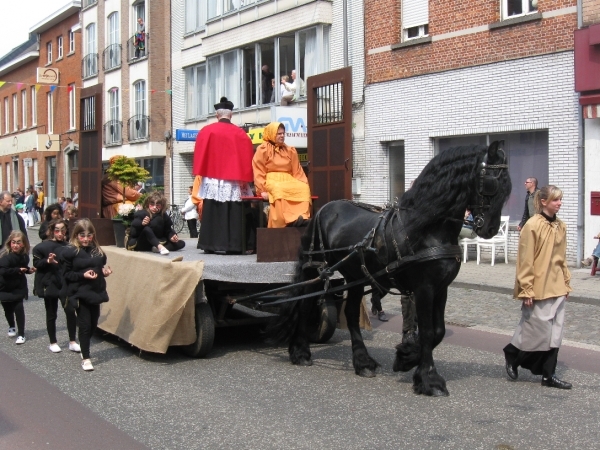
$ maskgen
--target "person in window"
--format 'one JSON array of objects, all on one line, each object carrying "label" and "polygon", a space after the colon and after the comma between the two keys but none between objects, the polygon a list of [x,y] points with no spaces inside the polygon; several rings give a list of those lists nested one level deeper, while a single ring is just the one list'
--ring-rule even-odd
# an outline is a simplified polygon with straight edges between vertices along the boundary
[{"label": "person in window", "polygon": [[274,74],[270,71],[268,65],[263,65],[261,69],[261,75],[262,97],[262,105],[273,101],[271,99],[274,90],[273,89]]},{"label": "person in window", "polygon": [[291,83],[289,83],[289,76],[285,75],[281,77],[280,88],[280,98],[281,96],[280,104],[283,106],[287,106],[293,101],[294,93],[292,90],[293,87]]},{"label": "person in window", "polygon": [[554,185],[544,187],[535,194],[534,205],[537,213],[526,222],[520,234],[518,251],[514,297],[522,302],[522,317],[510,343],[504,349],[507,375],[513,381],[518,379],[518,366],[528,369],[535,375],[542,375],[542,386],[571,390],[572,384],[561,380],[556,376],[557,356],[563,337],[566,301],[571,290],[570,283],[571,276],[566,262],[566,225],[556,216],[562,205],[562,191]]},{"label": "person in window", "polygon": [[525,206],[523,215],[521,221],[517,227],[517,230],[520,231],[523,227],[527,221],[531,217],[535,214],[534,199],[535,194],[538,189],[537,188],[538,180],[533,177],[528,177],[525,182],[525,186],[527,191],[525,201]]},{"label": "person in window", "polygon": [[136,211],[130,228],[129,237],[126,244],[128,250],[141,251],[152,251],[163,255],[167,255],[172,251],[182,250],[185,246],[185,242],[180,240],[173,228],[173,224],[169,215],[165,212],[167,208],[167,200],[160,192],[154,191],[144,200],[143,209]]},{"label": "person in window", "polygon": [[141,18],[137,18],[137,26],[136,33],[134,37],[135,57],[136,58],[145,56],[145,41],[146,37],[144,20]]},{"label": "person in window", "polygon": [[266,126],[263,135],[263,142],[257,149],[252,161],[256,194],[270,203],[268,222],[268,228],[282,228],[288,226],[305,226],[310,216],[311,193],[306,175],[300,164],[296,149],[285,144],[285,126],[279,122],[272,122]]}]

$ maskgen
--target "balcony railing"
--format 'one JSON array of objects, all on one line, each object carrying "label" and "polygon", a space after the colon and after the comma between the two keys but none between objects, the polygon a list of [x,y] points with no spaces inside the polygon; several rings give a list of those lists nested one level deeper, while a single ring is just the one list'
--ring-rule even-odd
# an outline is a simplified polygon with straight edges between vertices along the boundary
[{"label": "balcony railing", "polygon": [[104,144],[107,146],[114,145],[118,145],[122,144],[122,122],[117,120],[110,120],[104,124]]},{"label": "balcony railing", "polygon": [[121,66],[121,44],[111,44],[104,50],[103,55],[103,70],[107,71]]},{"label": "balcony railing", "polygon": [[128,121],[129,137],[129,141],[149,140],[149,126],[150,118],[145,115],[136,115],[131,117]]},{"label": "balcony railing", "polygon": [[82,78],[84,79],[92,77],[97,76],[98,72],[98,53],[91,53],[87,55],[82,59]]},{"label": "balcony railing", "polygon": [[127,41],[127,61],[130,63],[134,63],[140,60],[147,58],[149,54],[149,33],[142,33],[135,35]]}]

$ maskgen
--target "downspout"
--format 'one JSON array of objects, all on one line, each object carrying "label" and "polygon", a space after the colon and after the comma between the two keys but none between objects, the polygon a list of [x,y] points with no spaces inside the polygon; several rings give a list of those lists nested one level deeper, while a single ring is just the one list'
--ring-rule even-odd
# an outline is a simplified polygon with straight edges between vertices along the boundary
[{"label": "downspout", "polygon": [[349,67],[348,39],[348,15],[347,0],[342,0],[343,8],[343,59],[344,67]]},{"label": "downspout", "polygon": [[171,112],[170,117],[170,139],[165,139],[167,147],[169,151],[170,181],[170,205],[174,204],[174,183],[173,179],[174,175],[173,160],[173,136],[172,132],[173,128],[173,92],[172,88],[173,84],[172,77],[173,76],[172,69],[172,52],[173,44],[172,42],[173,38],[172,27],[173,7],[173,2],[171,2],[171,11],[169,21],[169,37],[170,35],[169,44],[170,47],[169,52],[169,75],[171,95],[169,96],[171,104],[170,107]]},{"label": "downspout", "polygon": [[[584,257],[584,235],[585,217],[584,212],[585,190],[585,172],[584,168],[585,158],[585,147],[584,143],[585,129],[582,108],[579,102],[580,95],[582,94],[578,93],[577,111],[578,123],[578,145],[577,149],[578,157],[578,209],[577,232],[577,252],[576,267],[581,267],[581,262]],[[583,15],[582,6],[583,0],[577,0],[577,26],[580,30],[583,25]]]}]

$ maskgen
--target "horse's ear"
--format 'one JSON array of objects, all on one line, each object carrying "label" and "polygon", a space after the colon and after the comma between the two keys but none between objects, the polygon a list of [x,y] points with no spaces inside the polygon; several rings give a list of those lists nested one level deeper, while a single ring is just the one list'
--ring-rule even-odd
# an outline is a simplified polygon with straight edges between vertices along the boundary
[{"label": "horse's ear", "polygon": [[495,160],[500,152],[503,156],[504,154],[504,140],[498,140],[500,141],[496,141],[492,142],[488,148],[488,160]]}]

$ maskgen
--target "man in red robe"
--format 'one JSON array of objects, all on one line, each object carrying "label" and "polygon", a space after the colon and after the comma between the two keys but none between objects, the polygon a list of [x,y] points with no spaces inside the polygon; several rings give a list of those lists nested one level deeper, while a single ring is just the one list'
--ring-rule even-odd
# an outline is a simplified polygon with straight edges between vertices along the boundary
[{"label": "man in red robe", "polygon": [[202,249],[205,253],[222,252],[237,254],[242,252],[242,218],[244,207],[240,197],[253,195],[250,184],[253,179],[252,163],[253,149],[251,140],[241,128],[231,123],[233,103],[223,96],[218,104],[214,105],[218,121],[201,129],[197,136],[194,153],[193,175],[202,177],[199,196],[203,201],[203,215],[197,248]]}]

